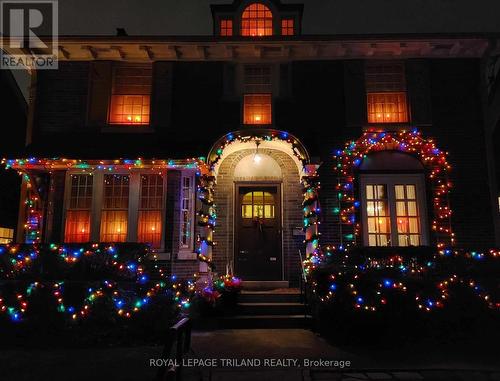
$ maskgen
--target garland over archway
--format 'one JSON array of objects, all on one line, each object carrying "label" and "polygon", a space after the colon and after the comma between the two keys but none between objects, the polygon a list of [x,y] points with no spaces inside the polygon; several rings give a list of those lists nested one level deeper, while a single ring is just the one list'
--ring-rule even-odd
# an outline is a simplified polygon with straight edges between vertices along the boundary
[{"label": "garland over archway", "polygon": [[319,234],[318,229],[320,209],[318,199],[318,192],[320,185],[317,173],[317,165],[309,164],[310,159],[306,149],[298,139],[287,132],[269,129],[251,129],[243,131],[239,131],[227,134],[216,142],[209,153],[206,165],[200,167],[200,184],[198,188],[198,197],[201,203],[201,208],[198,213],[199,218],[198,223],[202,230],[199,239],[197,252],[199,260],[207,265],[207,269],[201,269],[202,274],[205,270],[217,271],[212,260],[212,248],[215,244],[213,237],[217,216],[214,201],[214,191],[216,183],[216,168],[226,153],[226,149],[237,142],[241,144],[257,142],[262,143],[273,142],[286,143],[290,148],[290,152],[299,164],[300,180],[303,186],[303,198],[304,225],[306,252],[306,259],[313,258],[317,253],[319,245]]},{"label": "garland over archway", "polygon": [[442,250],[454,245],[454,235],[451,228],[450,218],[451,214],[448,196],[451,186],[448,178],[448,174],[451,168],[447,160],[447,153],[437,148],[433,140],[423,138],[418,130],[414,129],[410,131],[403,130],[396,132],[372,131],[365,132],[358,140],[348,142],[343,150],[337,151],[334,157],[337,161],[336,170],[338,174],[337,192],[338,206],[334,212],[339,215],[339,224],[341,231],[341,246],[348,247],[357,244],[360,233],[360,224],[358,220],[360,203],[357,197],[355,175],[357,169],[368,154],[380,151],[397,151],[413,155],[421,161],[426,169],[428,181],[432,188],[433,212],[432,229],[435,235],[435,241],[438,249]]}]

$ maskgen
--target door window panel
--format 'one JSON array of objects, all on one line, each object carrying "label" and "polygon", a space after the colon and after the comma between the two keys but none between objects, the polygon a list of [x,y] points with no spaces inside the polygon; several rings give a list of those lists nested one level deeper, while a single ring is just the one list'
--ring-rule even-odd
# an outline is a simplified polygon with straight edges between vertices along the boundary
[{"label": "door window panel", "polygon": [[273,219],[275,216],[275,200],[273,195],[268,192],[257,191],[253,192],[249,192],[244,195],[242,199],[242,218],[247,219],[256,218]]}]

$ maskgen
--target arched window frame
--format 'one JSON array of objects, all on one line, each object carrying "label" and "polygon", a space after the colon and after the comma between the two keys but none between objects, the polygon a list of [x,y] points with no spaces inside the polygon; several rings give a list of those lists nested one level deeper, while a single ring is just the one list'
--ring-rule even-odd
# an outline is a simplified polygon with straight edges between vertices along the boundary
[{"label": "arched window frame", "polygon": [[[268,37],[276,35],[276,13],[272,6],[268,3],[260,1],[253,1],[245,4],[239,15],[238,35],[245,37],[253,38]],[[244,28],[246,29],[244,25],[244,17],[246,12],[257,12],[258,14],[261,12],[268,12],[271,14],[270,27],[271,34],[266,34],[268,27],[265,23],[264,26],[264,34],[254,34],[244,35]],[[261,21],[266,22],[267,17],[261,18],[258,17],[254,19],[251,17],[250,22],[252,21],[257,22],[257,31],[259,28],[258,23]],[[264,10],[251,10],[250,8],[255,6],[257,7],[261,6],[264,7]],[[252,30],[251,26],[249,29]]]}]

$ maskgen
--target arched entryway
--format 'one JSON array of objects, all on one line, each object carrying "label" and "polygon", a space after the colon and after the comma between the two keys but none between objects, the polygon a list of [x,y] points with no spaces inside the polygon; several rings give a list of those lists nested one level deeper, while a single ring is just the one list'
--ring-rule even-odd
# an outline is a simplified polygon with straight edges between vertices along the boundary
[{"label": "arched entryway", "polygon": [[209,241],[217,243],[211,245],[211,253],[206,259],[217,273],[233,273],[245,280],[260,281],[288,281],[292,284],[297,284],[301,271],[299,251],[304,254],[304,241],[306,237],[304,231],[304,182],[317,167],[311,168],[307,152],[301,143],[294,137],[285,132],[270,130],[238,132],[227,135],[215,144],[208,158],[209,172],[205,177],[209,182],[210,204],[216,212],[216,226]]}]

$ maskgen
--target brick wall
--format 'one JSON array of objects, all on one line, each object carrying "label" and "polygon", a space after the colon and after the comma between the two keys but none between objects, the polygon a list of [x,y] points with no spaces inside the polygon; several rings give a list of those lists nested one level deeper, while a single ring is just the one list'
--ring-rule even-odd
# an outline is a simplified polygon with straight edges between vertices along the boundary
[{"label": "brick wall", "polygon": [[471,59],[462,60],[431,60],[430,65],[432,113],[432,126],[429,130],[429,134],[435,138],[439,147],[449,152],[449,158],[452,166],[451,179],[454,186],[451,193],[450,201],[453,212],[452,222],[456,235],[457,246],[473,247],[477,248],[494,246],[494,238],[492,214],[492,206],[490,201],[487,166],[485,150],[485,139],[482,116],[480,92],[480,77],[479,60]]},{"label": "brick wall", "polygon": [[[295,285],[298,281],[300,263],[298,255],[299,248],[304,253],[303,237],[293,236],[293,228],[302,226],[302,188],[297,167],[294,161],[285,153],[275,150],[263,149],[259,151],[273,158],[279,165],[282,171],[282,179],[280,179],[283,197],[282,202],[282,209],[283,229],[282,233],[283,249],[284,279]],[[213,260],[220,272],[224,272],[227,263],[234,262],[234,234],[233,230],[234,220],[234,205],[235,201],[234,192],[234,175],[235,167],[241,159],[254,153],[254,150],[243,150],[231,154],[220,163],[215,191],[215,203],[217,207],[217,226],[213,237],[217,244],[213,251]],[[255,178],[245,179],[245,181],[258,181],[263,179]]]}]

